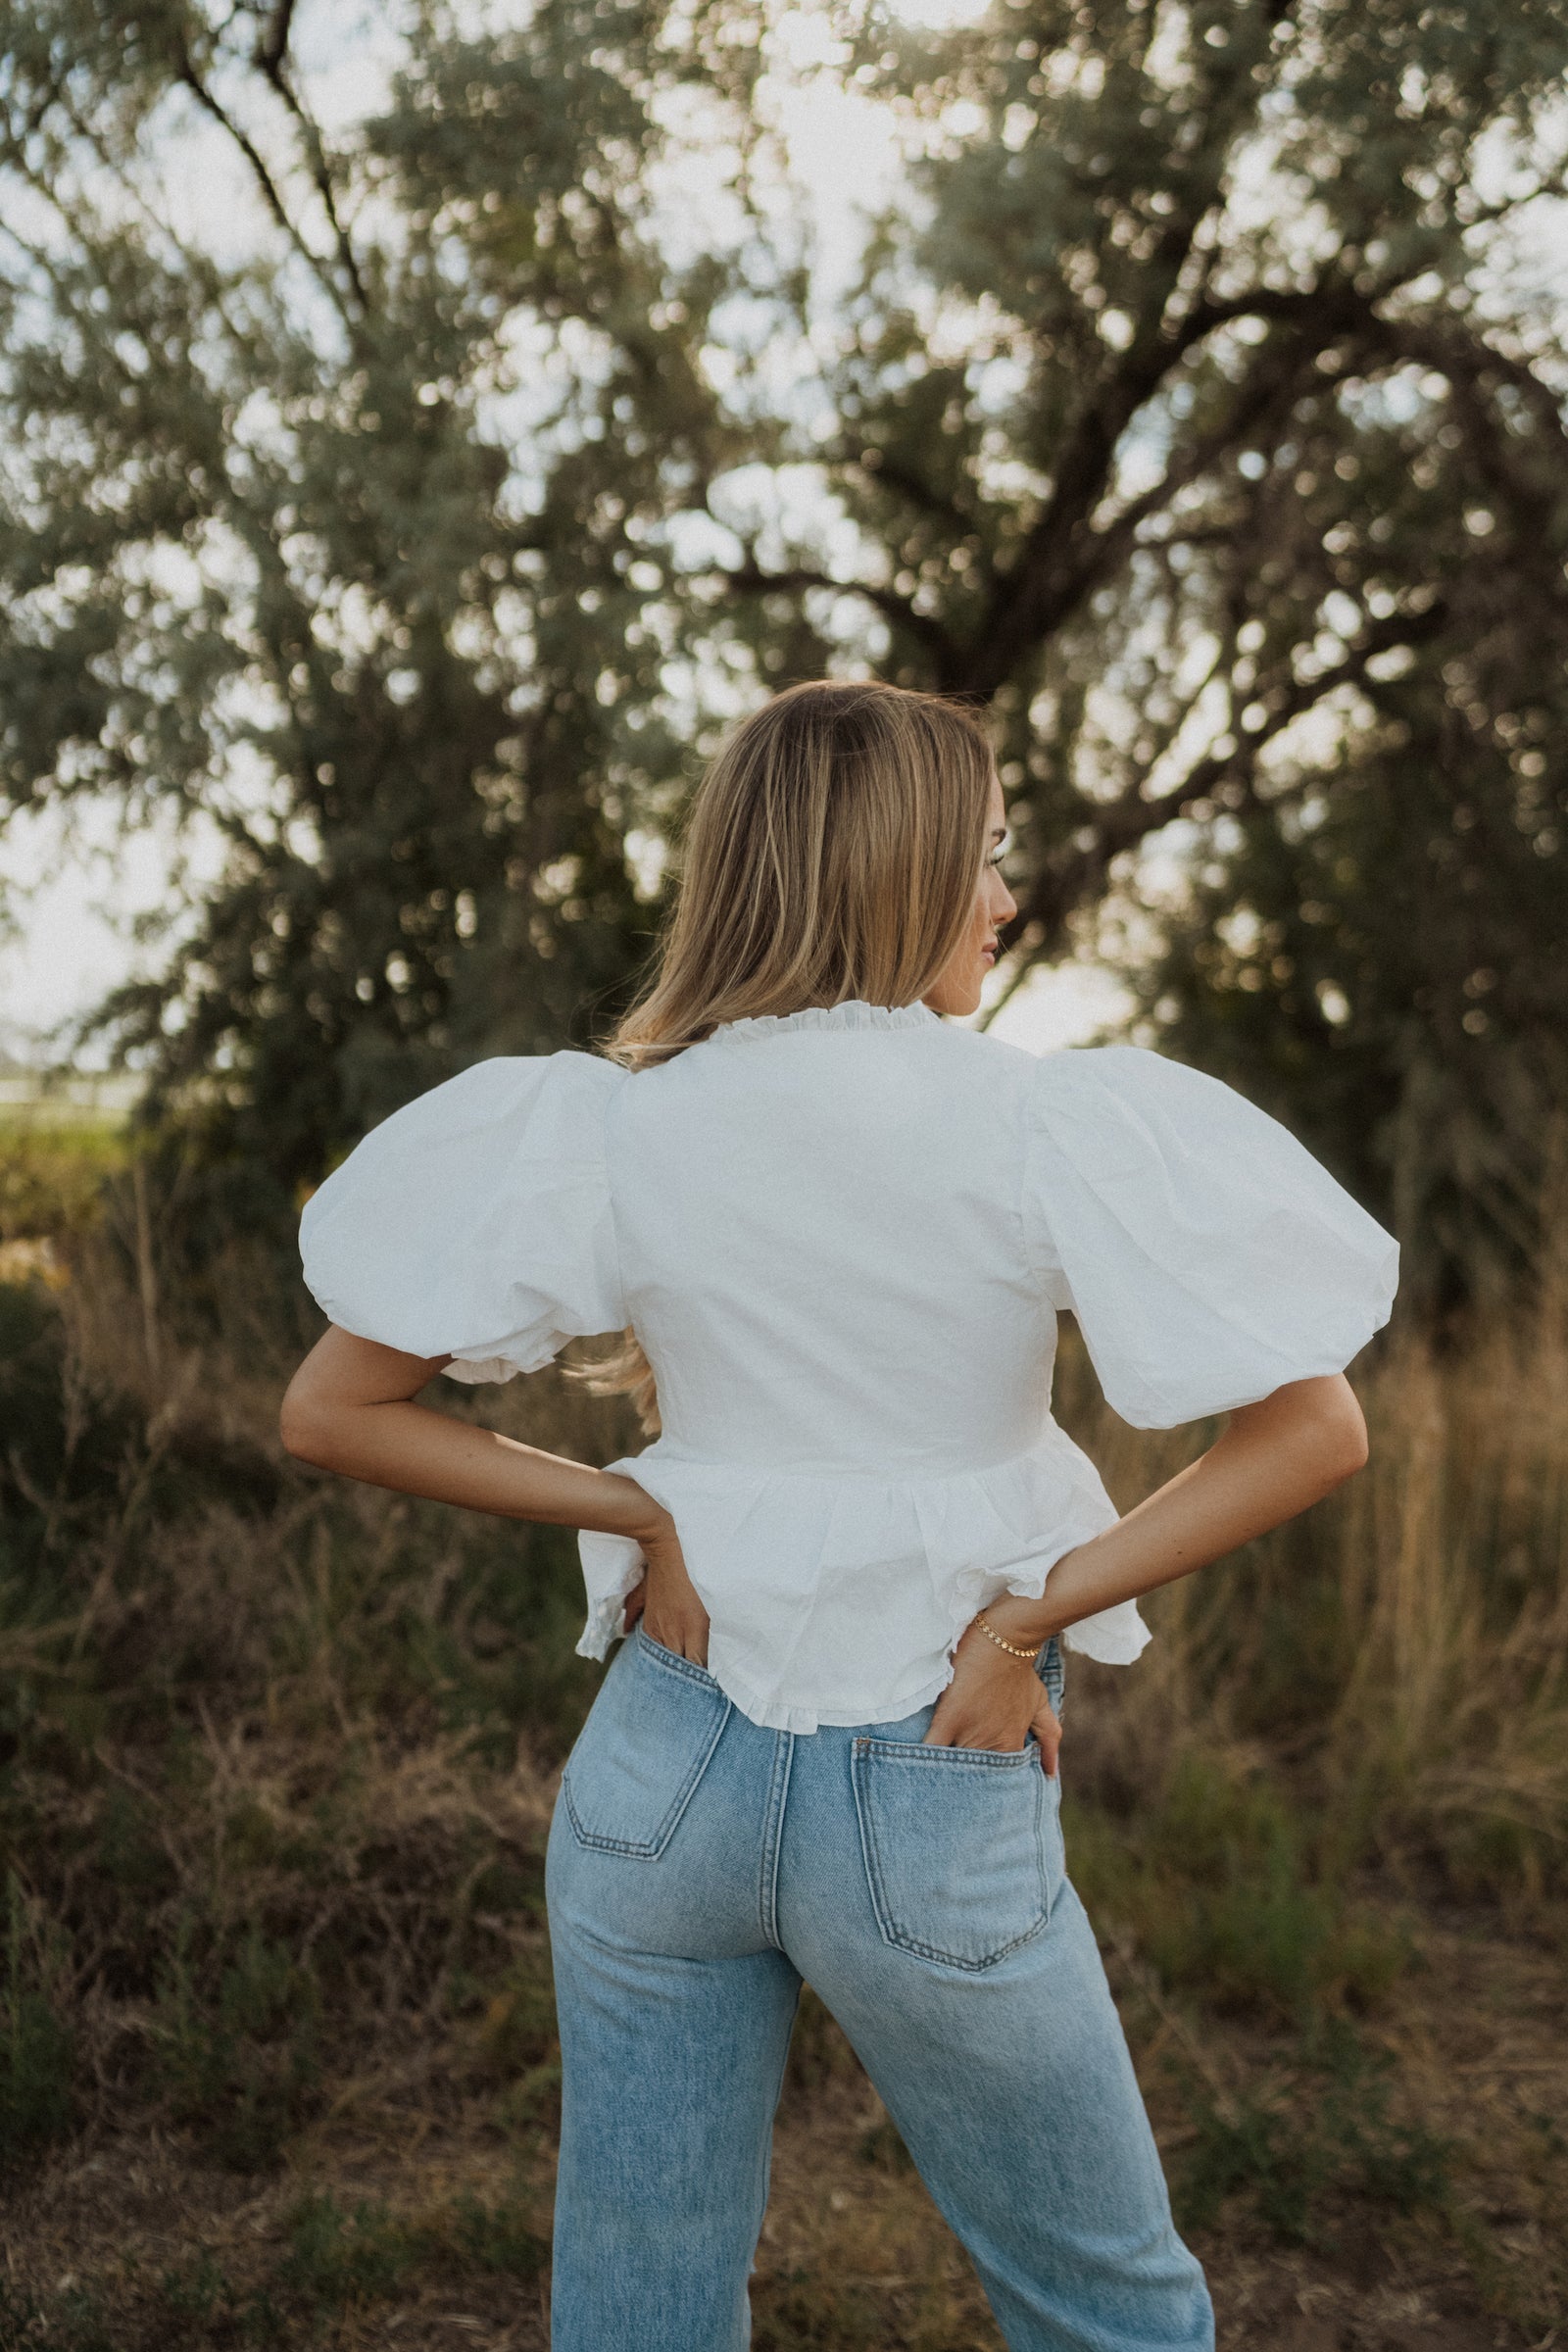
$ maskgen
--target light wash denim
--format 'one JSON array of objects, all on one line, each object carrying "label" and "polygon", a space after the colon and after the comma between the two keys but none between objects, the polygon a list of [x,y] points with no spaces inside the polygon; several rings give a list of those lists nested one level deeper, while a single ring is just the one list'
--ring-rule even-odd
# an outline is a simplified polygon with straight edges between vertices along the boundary
[{"label": "light wash denim", "polygon": [[[566,1768],[550,1837],[547,1887],[564,2077],[552,2314],[553,2352],[740,2352],[751,2340],[748,2279],[767,2199],[771,2130],[803,1977],[814,1987],[857,2050],[935,2200],[973,2260],[1010,2352],[1213,2352],[1213,2317],[1200,2267],[1174,2231],[1160,2164],[1089,1922],[1065,1875],[1056,1780],[1043,1772],[1034,1741],[1018,1753],[922,1746],[932,1707],[896,1722],[796,1735],[752,1724],[706,1672],[636,1629],[615,1655]],[[1060,1655],[1051,1643],[1038,1670],[1058,1698]]]}]

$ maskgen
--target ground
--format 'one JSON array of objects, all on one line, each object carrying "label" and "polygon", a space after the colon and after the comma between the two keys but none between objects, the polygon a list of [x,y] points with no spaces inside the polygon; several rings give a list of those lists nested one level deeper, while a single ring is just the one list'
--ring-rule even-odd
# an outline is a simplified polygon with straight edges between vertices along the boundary
[{"label": "ground", "polygon": [[[493,2092],[466,2087],[462,2040],[432,2030],[340,2080],[275,2173],[258,2180],[220,2169],[172,2130],[92,2133],[13,2185],[5,2227],[7,2300],[0,2312],[0,2346],[57,2345],[69,2352],[169,2352],[169,2347],[269,2344],[539,2352],[548,2344],[548,2239],[552,2157],[548,2105],[521,2123]],[[1568,2066],[1557,1949],[1542,1939],[1501,1936],[1493,1918],[1452,1912],[1424,1922],[1409,1969],[1371,2037],[1422,2113],[1422,2147],[1445,2151],[1430,2199],[1392,2180],[1382,2193],[1321,2194],[1298,2213],[1291,2202],[1292,2143],[1266,2144],[1190,2235],[1209,2274],[1225,2352],[1533,2352],[1568,2342]],[[1001,2341],[963,2256],[924,2193],[875,2097],[828,2019],[807,2004],[776,2132],[773,2190],[754,2285],[757,2352],[995,2352]],[[1123,1967],[1108,1954],[1177,2194],[1193,2202],[1192,2158],[1213,2124],[1194,2070],[1221,2103],[1245,2083],[1279,2085],[1279,2051],[1255,2026],[1196,2026]]]}]

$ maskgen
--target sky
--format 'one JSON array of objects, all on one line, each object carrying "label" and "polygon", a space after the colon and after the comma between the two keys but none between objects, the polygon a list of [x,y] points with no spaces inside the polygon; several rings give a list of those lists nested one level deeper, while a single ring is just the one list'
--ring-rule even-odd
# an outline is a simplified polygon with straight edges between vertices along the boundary
[{"label": "sky", "polygon": [[[0,933],[0,1053],[25,1064],[47,1056],[50,1039],[92,1008],[115,985],[163,963],[177,916],[172,836],[154,826],[128,831],[102,809],[78,816],[70,828],[55,812],[23,812],[0,838],[0,896],[10,918]],[[836,81],[821,44],[829,38],[823,16],[808,6],[782,22],[785,60],[803,80],[783,84],[776,101],[794,176],[808,198],[820,262],[827,277],[849,276],[859,248],[860,224],[891,183],[899,163],[886,118],[866,96]],[[318,2],[300,16],[313,95],[329,127],[377,105],[384,91],[397,49],[385,15]],[[997,1033],[1037,1051],[1078,1042],[1117,1016],[1121,1000],[1107,975],[1070,964],[1057,972],[1036,972],[997,1018]],[[175,209],[211,216],[213,155],[192,150],[166,174]],[[898,14],[926,28],[960,23],[981,14],[987,0],[899,0]],[[183,847],[193,880],[217,873],[218,846],[198,831]],[[78,1057],[88,1067],[104,1055],[90,1051]]]}]

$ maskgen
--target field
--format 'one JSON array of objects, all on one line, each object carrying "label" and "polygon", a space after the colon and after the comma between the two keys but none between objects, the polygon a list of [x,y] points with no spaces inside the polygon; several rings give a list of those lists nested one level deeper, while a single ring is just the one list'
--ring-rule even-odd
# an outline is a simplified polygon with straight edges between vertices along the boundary
[{"label": "field", "polygon": [[[196,1260],[173,1250],[181,1204],[100,1129],[0,1134],[0,2150],[5,2198],[0,2346],[143,2352],[249,2345],[544,2347],[556,2068],[540,1874],[554,1782],[598,1674],[574,1656],[578,1583],[570,1541],[334,1485],[287,1461],[275,1442],[276,1396],[314,1327],[283,1258],[257,1238]],[[1300,1522],[1149,1605],[1157,1640],[1127,1673],[1070,1661],[1063,1758],[1069,1865],[1099,1929],[1187,2230],[1209,2269],[1225,2346],[1302,2352],[1568,2346],[1568,1278],[1546,1271],[1538,1309],[1439,1355],[1397,1333],[1355,1369],[1374,1443],[1368,1471]],[[966,2268],[833,2022],[808,1997],[791,2061],[755,2297],[758,2352],[994,2352],[1000,2342]],[[621,1411],[556,1374],[445,1402],[598,1459],[630,1442]],[[1189,1456],[1204,1433],[1143,1437],[1114,1421],[1069,1345],[1057,1405],[1126,1503]]]}]

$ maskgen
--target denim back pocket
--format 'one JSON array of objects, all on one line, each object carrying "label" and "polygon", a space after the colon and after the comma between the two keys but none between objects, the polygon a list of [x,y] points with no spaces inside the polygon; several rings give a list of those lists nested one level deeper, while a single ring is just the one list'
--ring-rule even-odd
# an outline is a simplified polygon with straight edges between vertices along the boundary
[{"label": "denim back pocket", "polygon": [[580,1845],[644,1860],[658,1859],[668,1844],[713,1752],[732,1704],[707,1671],[651,1641],[639,1629],[628,1638],[605,1679],[564,1774],[563,1798],[572,1833]]},{"label": "denim back pocket", "polygon": [[931,1961],[974,1972],[993,1966],[1045,1926],[1062,1871],[1055,1781],[1043,1771],[1035,1742],[1018,1751],[979,1750],[860,1738],[854,1744],[852,1770],[866,1874],[878,1927],[887,1943]]}]

